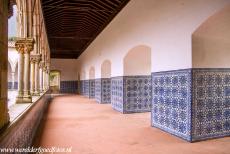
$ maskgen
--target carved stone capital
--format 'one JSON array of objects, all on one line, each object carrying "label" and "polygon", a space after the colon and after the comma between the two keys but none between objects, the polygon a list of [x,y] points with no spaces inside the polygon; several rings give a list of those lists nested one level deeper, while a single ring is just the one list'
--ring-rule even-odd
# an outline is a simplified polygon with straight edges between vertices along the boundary
[{"label": "carved stone capital", "polygon": [[18,52],[19,53],[24,54],[24,44],[20,42],[17,41],[15,44],[15,47]]},{"label": "carved stone capital", "polygon": [[46,65],[48,71],[50,68],[50,63],[48,63]]},{"label": "carved stone capital", "polygon": [[33,51],[34,47],[34,40],[31,38],[27,38],[25,42],[25,47],[24,52],[27,53],[31,53],[29,52]]},{"label": "carved stone capital", "polygon": [[34,40],[31,38],[20,38],[16,41],[15,46],[16,50],[20,53],[30,53],[33,49],[34,44]]},{"label": "carved stone capital", "polygon": [[39,54],[34,54],[30,55],[30,58],[31,62],[38,63],[41,61],[41,55]]},{"label": "carved stone capital", "polygon": [[43,69],[45,65],[44,61],[40,61],[39,66],[39,68]]}]

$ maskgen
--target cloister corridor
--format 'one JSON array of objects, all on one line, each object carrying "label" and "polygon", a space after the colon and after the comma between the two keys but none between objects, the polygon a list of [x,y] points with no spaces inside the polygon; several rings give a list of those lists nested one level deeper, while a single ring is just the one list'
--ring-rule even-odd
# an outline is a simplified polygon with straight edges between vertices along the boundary
[{"label": "cloister corridor", "polygon": [[40,141],[37,141],[37,146],[46,147],[50,147],[55,146],[60,147],[72,147],[73,153],[80,154],[170,154],[229,154],[230,147],[229,146],[230,138],[215,139],[201,142],[189,143],[181,139],[155,128],[150,128],[150,113],[122,114],[112,109],[109,104],[99,104],[95,101],[79,95],[63,95],[57,97],[51,102],[44,120],[43,127],[40,137]]},{"label": "cloister corridor", "polygon": [[230,154],[230,27],[230,0],[66,0],[0,0],[0,154],[58,153],[89,154]]}]

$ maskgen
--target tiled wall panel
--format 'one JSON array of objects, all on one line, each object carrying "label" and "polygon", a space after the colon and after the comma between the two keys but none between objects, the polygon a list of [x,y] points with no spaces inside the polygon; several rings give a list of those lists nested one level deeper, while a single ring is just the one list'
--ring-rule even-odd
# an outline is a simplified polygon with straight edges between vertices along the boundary
[{"label": "tiled wall panel", "polygon": [[84,93],[84,80],[81,80],[80,83],[80,94],[83,95]]},{"label": "tiled wall panel", "polygon": [[111,78],[111,104],[114,109],[118,111],[123,113],[123,87],[124,89],[123,82],[123,77],[115,77]]},{"label": "tiled wall panel", "polygon": [[161,129],[167,132],[175,135],[192,142],[202,140],[226,136],[230,136],[230,69],[186,69],[188,70],[167,71],[169,72],[152,73],[152,84],[153,88],[152,101],[153,108],[152,111],[152,125]]},{"label": "tiled wall panel", "polygon": [[112,107],[117,110],[123,113],[132,113],[143,112],[147,112],[151,111],[151,76],[126,76],[122,77],[113,77],[111,80],[111,99]]},{"label": "tiled wall panel", "polygon": [[60,86],[60,92],[63,93],[77,93],[77,92],[78,84],[77,86],[78,82],[76,81],[61,81]]},{"label": "tiled wall panel", "polygon": [[192,140],[194,141],[225,136],[230,136],[230,69],[193,69],[193,93],[192,126],[193,131],[192,134]]},{"label": "tiled wall panel", "polygon": [[156,73],[152,73],[152,119],[152,126],[157,127],[165,131],[178,136],[182,138],[191,141],[191,70],[190,69],[186,70],[172,71]]},{"label": "tiled wall panel", "polygon": [[95,98],[95,80],[93,79],[91,80],[89,80],[89,91],[90,89],[89,95],[90,93],[89,98]]},{"label": "tiled wall panel", "polygon": [[111,79],[109,78],[99,78],[101,79],[96,79],[95,82],[95,93],[96,101],[102,104],[106,104],[111,103]]},{"label": "tiled wall panel", "polygon": [[106,103],[111,103],[111,79],[109,78],[102,78],[101,81],[101,103],[108,104]]},{"label": "tiled wall panel", "polygon": [[124,79],[124,112],[127,113],[148,112],[152,111],[151,110],[151,87],[151,75],[147,76],[141,75],[143,76],[125,76]]},{"label": "tiled wall panel", "polygon": [[100,103],[101,101],[101,87],[102,89],[101,83],[101,79],[95,79],[95,97],[96,101]]}]

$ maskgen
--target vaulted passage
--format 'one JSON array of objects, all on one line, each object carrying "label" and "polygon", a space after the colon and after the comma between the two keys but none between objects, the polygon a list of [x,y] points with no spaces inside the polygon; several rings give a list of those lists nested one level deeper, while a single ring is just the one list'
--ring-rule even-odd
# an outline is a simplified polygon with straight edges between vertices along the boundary
[{"label": "vaulted passage", "polygon": [[165,154],[195,154],[221,154],[219,153],[228,154],[223,151],[228,151],[230,139],[228,138],[224,138],[217,140],[211,140],[201,143],[194,143],[192,144],[170,135],[155,128],[151,128],[149,123],[150,119],[150,113],[128,114],[121,114],[112,109],[109,104],[99,104],[95,101],[81,96],[70,95],[68,96],[60,96],[55,98],[50,104],[47,116],[44,123],[44,127],[39,145],[39,146],[44,147],[60,146],[63,147],[72,147],[73,153],[86,154]]},{"label": "vaulted passage", "polygon": [[23,153],[25,148],[36,146],[43,148],[59,147],[64,148],[71,148],[74,154],[176,154],[229,154],[230,146],[230,0],[96,0],[0,0],[0,153],[17,153],[17,147]]}]

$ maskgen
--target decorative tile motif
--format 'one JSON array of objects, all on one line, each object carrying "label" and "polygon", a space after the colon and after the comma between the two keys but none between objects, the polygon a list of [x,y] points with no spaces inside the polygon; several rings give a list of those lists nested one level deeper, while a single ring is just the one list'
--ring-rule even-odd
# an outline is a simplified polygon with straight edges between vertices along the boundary
[{"label": "decorative tile motif", "polygon": [[96,79],[95,84],[95,93],[96,101],[103,104],[110,103],[111,103],[111,79],[109,78],[103,78],[99,79]]},{"label": "decorative tile motif", "polygon": [[196,141],[220,137],[226,136],[230,136],[230,69],[188,69],[186,70],[170,71],[166,72],[154,73],[152,75],[152,82],[153,88],[152,103],[153,107],[152,112],[152,125],[172,134],[178,136],[191,142]]},{"label": "decorative tile motif", "polygon": [[112,107],[120,112],[124,113],[128,113],[145,112],[151,111],[151,76],[126,76],[124,77],[115,77],[111,79],[111,101]]},{"label": "decorative tile motif", "polygon": [[124,112],[127,113],[147,112],[149,112],[151,111],[151,97],[152,93],[150,92],[152,91],[151,84],[151,76],[143,75],[141,76],[125,76],[124,79]]},{"label": "decorative tile motif", "polygon": [[165,131],[180,137],[189,141],[191,140],[191,69],[186,70],[172,71],[156,73],[152,73],[152,113],[151,118],[152,126],[157,127]]},{"label": "decorative tile motif", "polygon": [[60,84],[60,92],[63,93],[77,93],[78,87],[78,82],[76,81],[61,81]]},{"label": "decorative tile motif", "polygon": [[102,88],[101,92],[101,96],[102,100],[101,98],[101,103],[111,103],[111,79],[109,78],[102,78],[101,81],[101,85],[102,83],[101,88]]},{"label": "decorative tile motif", "polygon": [[80,94],[83,95],[84,93],[84,80],[81,80],[80,83]]},{"label": "decorative tile motif", "polygon": [[95,98],[95,81],[96,80],[93,79],[89,80],[90,87],[89,91],[90,89],[89,95],[90,93],[89,98]]},{"label": "decorative tile motif", "polygon": [[96,101],[100,103],[101,101],[101,79],[95,79],[95,97]]},{"label": "decorative tile motif", "polygon": [[194,141],[226,136],[230,136],[230,69],[193,69],[193,109],[192,114],[193,112],[192,118],[193,116],[192,126],[193,130],[192,135],[192,140]]},{"label": "decorative tile motif", "polygon": [[90,85],[89,80],[84,80],[83,84],[84,88],[83,87],[84,91],[83,89],[84,93],[82,94],[87,97],[89,97],[90,91],[89,92],[89,87]]},{"label": "decorative tile motif", "polygon": [[123,113],[123,87],[124,89],[123,82],[123,77],[115,77],[111,78],[111,104],[114,109],[118,111]]}]

